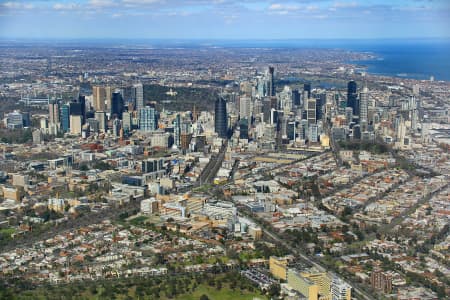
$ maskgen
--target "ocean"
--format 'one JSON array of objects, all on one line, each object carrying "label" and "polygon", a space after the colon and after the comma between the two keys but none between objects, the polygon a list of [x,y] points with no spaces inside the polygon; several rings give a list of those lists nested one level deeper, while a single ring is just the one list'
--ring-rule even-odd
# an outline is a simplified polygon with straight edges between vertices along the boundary
[{"label": "ocean", "polygon": [[367,67],[367,72],[373,74],[415,79],[424,80],[429,80],[432,75],[436,80],[450,81],[450,41],[446,40],[426,40],[424,41],[376,42],[357,45],[349,45],[348,49],[359,52],[369,52],[375,55],[376,59],[361,61],[357,61],[353,63]]}]

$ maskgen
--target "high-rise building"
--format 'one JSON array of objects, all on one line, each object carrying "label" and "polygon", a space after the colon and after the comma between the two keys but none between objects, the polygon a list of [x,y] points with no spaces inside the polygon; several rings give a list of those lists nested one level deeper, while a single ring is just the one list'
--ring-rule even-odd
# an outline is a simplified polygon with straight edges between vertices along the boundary
[{"label": "high-rise building", "polygon": [[104,111],[105,109],[106,91],[104,87],[98,86],[93,86],[93,92],[92,90],[93,96],[93,106],[95,111]]},{"label": "high-rise building", "polygon": [[216,101],[215,104],[215,131],[218,135],[219,137],[223,138],[227,138],[228,130],[228,119],[225,99],[221,96],[219,96]]},{"label": "high-rise building", "polygon": [[239,120],[239,127],[240,133],[239,138],[242,139],[248,139],[249,137],[248,128],[249,130],[249,123],[247,118],[243,118]]},{"label": "high-rise building", "polygon": [[369,97],[369,93],[367,87],[364,87],[362,92],[360,93],[359,118],[361,126],[366,128],[362,128],[362,131],[366,131],[366,129],[368,121],[368,109]]},{"label": "high-rise building", "polygon": [[353,111],[353,115],[359,115],[359,106],[357,96],[357,86],[356,82],[352,80],[348,82],[347,91],[347,107],[352,107]]},{"label": "high-rise building", "polygon": [[112,130],[113,134],[115,137],[119,137],[120,136],[121,124],[121,120],[117,118],[116,117],[113,121],[112,126]]},{"label": "high-rise building", "polygon": [[105,89],[105,94],[106,106],[106,110],[104,111],[111,113],[112,107],[112,101],[113,87],[109,86],[107,86],[103,89]]},{"label": "high-rise building", "polygon": [[251,97],[245,96],[241,96],[240,99],[240,107],[239,114],[241,119],[244,118],[245,118],[249,119],[251,116]]},{"label": "high-rise building", "polygon": [[133,85],[133,94],[135,101],[135,108],[137,111],[142,108],[144,107],[143,87],[143,85],[142,83],[138,83]]},{"label": "high-rise building", "polygon": [[275,96],[276,94],[275,82],[273,81],[275,80],[274,75],[274,67],[270,66],[269,67],[269,84],[268,95],[271,96]]},{"label": "high-rise building", "polygon": [[81,116],[81,119],[83,125],[86,117],[86,103],[85,96],[80,95],[78,99],[71,102],[70,105],[70,115],[77,116]]},{"label": "high-rise building", "polygon": [[132,129],[132,116],[130,112],[126,111],[125,110],[122,114],[122,127],[125,133],[127,133],[131,131]]},{"label": "high-rise building", "polygon": [[82,116],[78,115],[70,115],[70,132],[73,134],[77,134],[75,135],[81,134],[82,128]]},{"label": "high-rise building", "polygon": [[317,100],[313,98],[309,99],[308,98],[307,107],[307,119],[309,124],[315,124],[317,120],[317,111],[316,104]]},{"label": "high-rise building", "polygon": [[305,95],[307,95],[307,99],[304,99],[304,101],[308,101],[306,100],[309,99],[311,96],[311,84],[309,83],[305,83],[304,86],[304,92],[308,93]]},{"label": "high-rise building", "polygon": [[122,95],[120,92],[117,91],[112,94],[111,107],[111,119],[113,119],[116,117],[120,119],[122,118],[122,113],[124,110],[124,103]]},{"label": "high-rise building", "polygon": [[139,116],[140,130],[143,131],[153,131],[157,129],[158,125],[158,114],[156,110],[152,107],[147,106],[139,110]]},{"label": "high-rise building", "polygon": [[59,105],[57,101],[51,100],[48,105],[49,109],[49,120],[50,124],[59,124],[60,122],[60,116]]},{"label": "high-rise building", "polygon": [[337,278],[333,278],[331,286],[331,300],[351,300],[351,290],[352,290],[351,286],[342,280],[336,277]]},{"label": "high-rise building", "polygon": [[90,132],[97,133],[99,132],[99,121],[97,119],[93,118],[89,118],[87,119],[87,123],[89,126]]},{"label": "high-rise building", "polygon": [[61,130],[64,132],[68,132],[70,128],[70,106],[66,104],[64,105],[62,105],[60,109],[61,123]]},{"label": "high-rise building", "polygon": [[301,104],[301,97],[300,93],[298,89],[294,89],[293,91],[292,89],[292,100],[294,105],[296,106],[300,106]]},{"label": "high-rise building", "polygon": [[106,132],[107,130],[107,117],[105,112],[103,111],[96,111],[95,114],[95,118],[98,122],[98,128],[100,132]]},{"label": "high-rise building", "polygon": [[177,147],[180,147],[181,143],[181,119],[180,114],[177,114],[174,120],[174,142]]}]

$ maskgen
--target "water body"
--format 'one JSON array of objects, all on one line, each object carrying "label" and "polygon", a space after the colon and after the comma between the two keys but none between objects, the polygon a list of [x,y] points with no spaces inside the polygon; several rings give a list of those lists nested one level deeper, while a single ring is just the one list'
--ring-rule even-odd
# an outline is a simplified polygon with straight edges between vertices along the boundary
[{"label": "water body", "polygon": [[424,80],[429,80],[432,75],[436,80],[450,81],[450,41],[439,40],[427,41],[407,41],[401,42],[376,43],[369,45],[353,45],[349,49],[360,52],[369,52],[375,54],[376,58],[372,60],[352,62],[367,67],[367,72],[373,74],[415,79]]},{"label": "water body", "polygon": [[[193,48],[203,47],[254,48],[322,48],[342,49],[360,52],[369,52],[377,57],[372,60],[351,62],[367,68],[367,72],[372,74],[425,80],[429,80],[432,75],[435,80],[450,81],[450,39],[386,39],[382,40],[372,39],[318,39],[264,40],[196,40],[181,39],[143,40],[130,40],[98,39],[96,40],[72,40],[58,41],[58,44],[63,46],[74,45],[111,46],[120,44],[126,47],[132,45],[136,46],[161,48],[166,47]],[[56,41],[26,40],[16,42],[32,45],[49,43],[53,45]],[[3,45],[0,40],[0,47]]]}]

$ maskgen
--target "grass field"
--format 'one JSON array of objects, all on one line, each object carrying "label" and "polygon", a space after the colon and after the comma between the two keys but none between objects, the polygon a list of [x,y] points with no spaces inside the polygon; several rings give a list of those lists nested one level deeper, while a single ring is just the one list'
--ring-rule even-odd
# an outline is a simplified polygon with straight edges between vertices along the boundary
[{"label": "grass field", "polygon": [[256,292],[251,293],[247,291],[241,291],[236,289],[235,291],[225,287],[218,291],[215,287],[204,286],[206,285],[200,285],[192,294],[187,294],[181,295],[175,298],[179,300],[199,300],[202,295],[206,295],[211,300],[247,300],[262,299],[266,300],[268,298]]}]

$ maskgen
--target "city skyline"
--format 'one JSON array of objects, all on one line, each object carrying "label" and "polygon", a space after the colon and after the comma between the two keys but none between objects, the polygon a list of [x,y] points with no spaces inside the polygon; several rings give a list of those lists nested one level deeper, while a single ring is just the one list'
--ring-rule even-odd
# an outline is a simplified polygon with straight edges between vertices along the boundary
[{"label": "city skyline", "polygon": [[87,1],[0,1],[0,38],[48,38],[67,39],[90,38],[112,38],[185,39],[305,39],[316,38],[321,39],[376,38],[450,38],[449,27],[450,4],[443,0],[396,1],[394,5],[386,1],[312,1],[308,0],[286,1],[269,1],[249,0],[245,1],[225,0],[206,1],[202,0],[180,1],[158,0],[125,0],[119,1],[97,0]]}]

